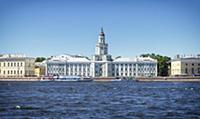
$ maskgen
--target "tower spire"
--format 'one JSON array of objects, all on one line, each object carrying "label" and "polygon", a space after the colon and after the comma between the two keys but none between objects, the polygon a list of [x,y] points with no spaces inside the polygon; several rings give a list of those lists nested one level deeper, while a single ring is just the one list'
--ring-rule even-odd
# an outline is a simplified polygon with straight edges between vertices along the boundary
[{"label": "tower spire", "polygon": [[103,29],[103,27],[101,27],[101,31],[99,35],[101,36],[105,36]]},{"label": "tower spire", "polygon": [[101,32],[104,33],[103,31],[103,27],[101,27]]},{"label": "tower spire", "polygon": [[96,54],[99,55],[106,55],[108,52],[107,48],[108,50],[108,45],[109,44],[105,43],[105,36],[102,26],[101,28],[101,32],[100,30],[98,41],[96,47]]}]

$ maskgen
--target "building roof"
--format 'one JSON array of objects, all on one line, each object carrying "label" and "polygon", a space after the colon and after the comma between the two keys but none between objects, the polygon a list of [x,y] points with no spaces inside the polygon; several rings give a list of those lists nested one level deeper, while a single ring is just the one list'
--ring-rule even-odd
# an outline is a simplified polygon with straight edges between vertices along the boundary
[{"label": "building roof", "polygon": [[55,56],[54,56],[47,60],[50,61],[58,61],[61,62],[59,61],[63,62],[61,61],[66,62],[90,62],[90,59],[88,57],[79,55],[73,55],[65,54],[61,54],[63,55]]},{"label": "building roof", "polygon": [[124,57],[121,57],[114,59],[113,63],[114,62],[156,62],[158,61],[149,57],[142,57],[130,58]]},{"label": "building roof", "polygon": [[113,62],[134,62],[135,60],[130,58],[124,57],[119,57],[121,58],[114,59]]},{"label": "building roof", "polygon": [[1,55],[0,60],[1,61],[20,61],[31,60],[35,60],[35,58],[31,57],[27,57],[24,55],[18,55],[12,54],[8,54],[6,55]]},{"label": "building roof", "polygon": [[196,61],[200,62],[200,58],[196,57],[198,58],[194,57],[189,57],[187,58],[180,58],[172,59],[171,62],[176,61],[190,62],[195,62],[193,61],[197,62]]}]

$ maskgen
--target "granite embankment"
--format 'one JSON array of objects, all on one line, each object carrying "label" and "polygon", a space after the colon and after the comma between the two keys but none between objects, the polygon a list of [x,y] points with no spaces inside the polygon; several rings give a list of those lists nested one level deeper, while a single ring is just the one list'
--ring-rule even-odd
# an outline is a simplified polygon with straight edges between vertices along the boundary
[{"label": "granite embankment", "polygon": [[[137,77],[136,76],[135,81],[144,82],[200,82],[200,76],[196,77],[189,76],[187,77]],[[7,78],[3,77],[0,77],[0,81],[40,81],[40,78],[38,77],[14,77],[10,78],[12,77]],[[107,81],[115,81],[112,79],[117,79],[115,78],[112,77],[108,78],[94,78],[94,81],[101,81],[99,82],[104,81],[102,82]],[[127,79],[122,79],[125,80]]]},{"label": "granite embankment", "polygon": [[185,77],[147,77],[149,78],[145,77],[137,77],[137,79],[136,77],[137,81],[146,82],[156,81],[161,82],[159,81],[170,82],[200,82],[200,76],[196,77],[189,76]]},{"label": "granite embankment", "polygon": [[0,81],[38,81],[41,79],[37,77],[11,77],[13,78],[9,77],[4,78],[6,77],[0,77]]}]

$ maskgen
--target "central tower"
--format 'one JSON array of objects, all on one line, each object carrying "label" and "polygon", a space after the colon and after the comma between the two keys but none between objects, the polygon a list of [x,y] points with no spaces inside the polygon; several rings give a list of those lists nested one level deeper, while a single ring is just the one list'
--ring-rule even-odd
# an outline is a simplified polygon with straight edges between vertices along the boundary
[{"label": "central tower", "polygon": [[101,30],[99,34],[98,40],[96,44],[95,50],[95,54],[93,58],[94,61],[112,61],[111,55],[108,54],[108,45],[109,44],[105,43],[105,35],[102,27]]},{"label": "central tower", "polygon": [[99,34],[98,40],[96,44],[95,50],[95,54],[92,59],[91,68],[92,69],[91,74],[94,77],[111,77],[112,75],[112,56],[108,54],[108,45],[105,41],[105,35],[102,27],[101,30]]},{"label": "central tower", "polygon": [[99,35],[98,41],[96,45],[95,51],[95,55],[107,55],[108,53],[108,45],[109,44],[105,43],[105,35],[103,31],[103,28],[101,28],[101,31]]}]

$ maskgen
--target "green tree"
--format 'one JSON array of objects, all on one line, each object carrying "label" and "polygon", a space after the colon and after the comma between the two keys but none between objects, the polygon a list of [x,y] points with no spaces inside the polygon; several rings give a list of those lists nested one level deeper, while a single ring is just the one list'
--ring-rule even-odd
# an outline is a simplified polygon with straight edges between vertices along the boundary
[{"label": "green tree", "polygon": [[169,73],[168,70],[169,72],[168,67],[170,65],[169,61],[172,59],[170,57],[164,56],[157,54],[156,56],[153,52],[152,54],[143,54],[139,56],[144,57],[148,57],[148,56],[154,59],[157,59],[158,63],[157,67],[158,65],[157,69],[158,67],[158,76],[168,76]]},{"label": "green tree", "polygon": [[43,57],[37,57],[35,61],[36,62],[41,62],[47,59]]}]

